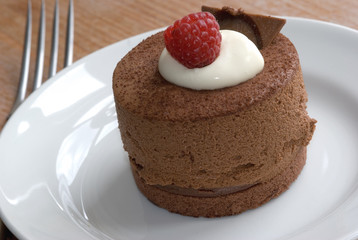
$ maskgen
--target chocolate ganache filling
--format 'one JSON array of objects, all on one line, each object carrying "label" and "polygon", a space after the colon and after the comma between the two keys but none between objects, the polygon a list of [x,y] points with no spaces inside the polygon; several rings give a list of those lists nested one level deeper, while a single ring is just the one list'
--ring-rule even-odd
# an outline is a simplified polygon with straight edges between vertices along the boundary
[{"label": "chocolate ganache filling", "polygon": [[252,187],[257,185],[258,183],[254,184],[249,184],[231,187],[216,188],[208,189],[202,189],[184,188],[173,185],[162,186],[160,185],[155,185],[155,187],[167,192],[180,195],[196,197],[215,197],[222,196],[246,190]]},{"label": "chocolate ganache filling", "polygon": [[[198,188],[200,189],[188,188],[181,187],[174,185],[153,185],[153,187],[155,187],[161,190],[174,194],[196,197],[215,197],[222,196],[246,190],[259,184],[260,183],[256,183],[252,184],[247,184],[229,187],[215,188]],[[135,166],[136,171],[140,171],[142,168],[142,166],[136,162],[135,158],[130,157],[131,163],[132,161],[133,166]],[[142,182],[146,183],[145,182],[144,178],[140,178]]]}]

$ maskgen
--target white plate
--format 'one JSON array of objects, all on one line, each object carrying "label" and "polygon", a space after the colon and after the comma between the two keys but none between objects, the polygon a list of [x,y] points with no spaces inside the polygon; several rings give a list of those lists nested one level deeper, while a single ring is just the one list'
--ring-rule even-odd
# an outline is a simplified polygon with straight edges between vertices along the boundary
[{"label": "white plate", "polygon": [[308,110],[311,116],[318,120],[317,129],[308,150],[307,164],[298,179],[287,192],[265,205],[237,216],[212,219],[186,217],[170,213],[151,204],[138,192],[130,172],[126,154],[122,149],[111,88],[112,72],[118,60],[142,39],[154,32],[142,34],[117,43],[94,53],[61,72],[28,98],[6,125],[0,137],[0,198],[1,216],[13,232],[20,238],[41,240],[46,239],[192,239],[326,239],[356,239],[358,235],[358,102],[358,32],[349,28],[322,22],[304,19],[289,18],[283,31],[295,44],[299,52],[309,97]]}]

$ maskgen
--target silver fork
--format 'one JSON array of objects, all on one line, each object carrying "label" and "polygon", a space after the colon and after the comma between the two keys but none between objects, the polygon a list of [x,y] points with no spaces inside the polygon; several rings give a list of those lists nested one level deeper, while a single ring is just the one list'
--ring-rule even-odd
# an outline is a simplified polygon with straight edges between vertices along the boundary
[{"label": "silver fork", "polygon": [[[28,82],[31,47],[31,33],[32,29],[31,25],[32,21],[31,0],[28,0],[27,18],[23,53],[20,77],[15,101],[8,117],[9,119],[12,114],[25,99]],[[32,91],[36,90],[41,85],[43,76],[44,53],[45,49],[45,5],[44,0],[42,0],[41,5],[40,25],[38,35],[37,53],[34,80]],[[48,79],[56,74],[57,65],[58,47],[59,25],[59,13],[58,0],[56,0],[54,11],[52,38],[49,73]],[[68,14],[67,19],[66,44],[65,49],[65,56],[64,67],[68,66],[72,63],[73,55],[74,25],[74,19],[73,0],[69,0]],[[7,238],[6,233],[8,231],[0,218],[0,240]]]},{"label": "silver fork", "polygon": [[[11,115],[25,99],[28,82],[30,60],[31,42],[31,25],[32,19],[31,0],[28,0],[27,19],[23,54],[20,78],[15,101],[9,116],[10,117]],[[41,11],[38,35],[37,53],[33,86],[32,91],[36,90],[42,83],[44,58],[45,44],[45,5],[44,0],[42,0],[41,7]],[[52,38],[49,73],[48,78],[49,78],[55,75],[57,67],[59,20],[59,13],[58,0],[56,0],[54,11]],[[73,55],[74,24],[74,18],[73,1],[69,0],[67,23],[66,39],[65,56],[64,67],[66,67],[72,63]]]}]

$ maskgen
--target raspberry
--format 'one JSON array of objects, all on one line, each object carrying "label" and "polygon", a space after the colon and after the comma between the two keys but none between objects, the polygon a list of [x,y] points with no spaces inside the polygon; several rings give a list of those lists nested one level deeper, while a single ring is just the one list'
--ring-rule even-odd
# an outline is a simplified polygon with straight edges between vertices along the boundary
[{"label": "raspberry", "polygon": [[219,31],[219,25],[214,16],[208,12],[199,12],[197,13],[190,14],[180,20],[175,21],[173,25],[169,26],[164,32],[164,36],[166,47],[171,56],[188,68],[200,68],[211,64],[218,56],[220,52],[221,40],[221,35]]}]

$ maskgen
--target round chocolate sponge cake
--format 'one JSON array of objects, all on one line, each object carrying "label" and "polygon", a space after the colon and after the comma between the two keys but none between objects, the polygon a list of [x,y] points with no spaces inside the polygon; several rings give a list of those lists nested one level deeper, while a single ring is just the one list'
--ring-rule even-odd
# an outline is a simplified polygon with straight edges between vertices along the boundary
[{"label": "round chocolate sponge cake", "polygon": [[166,81],[158,72],[158,59],[165,46],[162,31],[146,39],[129,52],[116,66],[113,76],[113,88],[120,131],[124,147],[128,153],[134,178],[139,189],[153,203],[170,211],[191,216],[217,217],[237,214],[249,209],[256,208],[285,191],[301,172],[306,160],[306,148],[313,134],[316,121],[308,116],[306,109],[307,98],[298,56],[294,46],[284,35],[278,34],[270,45],[260,50],[265,62],[263,70],[253,78],[236,86],[213,90],[193,90],[177,86]]}]

